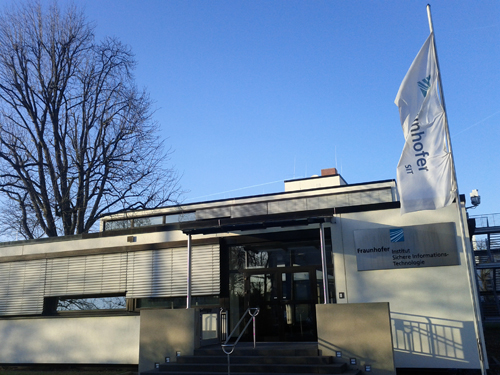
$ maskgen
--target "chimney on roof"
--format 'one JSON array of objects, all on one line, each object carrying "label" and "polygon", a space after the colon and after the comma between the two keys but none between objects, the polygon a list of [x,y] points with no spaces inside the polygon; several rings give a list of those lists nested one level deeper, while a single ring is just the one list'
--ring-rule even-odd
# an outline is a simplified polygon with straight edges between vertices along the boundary
[{"label": "chimney on roof", "polygon": [[315,175],[310,178],[302,178],[293,180],[289,180],[285,181],[285,192],[316,189],[323,188],[342,186],[348,185],[347,183],[338,172],[336,168],[330,168],[326,169],[321,169],[321,177],[316,175]]},{"label": "chimney on roof", "polygon": [[330,168],[326,169],[322,169],[321,172],[321,176],[325,176],[338,175],[337,169],[335,168]]}]

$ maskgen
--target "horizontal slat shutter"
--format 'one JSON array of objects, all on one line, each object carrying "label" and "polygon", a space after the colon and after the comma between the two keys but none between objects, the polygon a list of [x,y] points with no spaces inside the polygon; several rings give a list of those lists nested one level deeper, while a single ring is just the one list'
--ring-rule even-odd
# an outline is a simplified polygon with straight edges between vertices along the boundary
[{"label": "horizontal slat shutter", "polygon": [[0,265],[0,315],[20,315],[41,314],[43,309],[43,296],[45,273],[45,260],[37,260],[33,261],[2,263]]},{"label": "horizontal slat shutter", "polygon": [[187,252],[185,248],[178,248],[174,249],[168,249],[130,253],[128,262],[127,291],[127,298],[133,298],[168,297],[186,295],[187,262]]},{"label": "horizontal slat shutter", "polygon": [[152,287],[150,295],[151,297],[155,297],[172,296],[172,251],[170,248],[165,250],[159,250],[153,252],[153,267],[151,275],[152,275]]},{"label": "horizontal slat shutter", "polygon": [[219,245],[209,245],[207,246],[193,247],[192,266],[192,295],[218,295],[220,292],[220,256]]},{"label": "horizontal slat shutter", "polygon": [[47,259],[47,269],[45,293],[46,296],[65,296],[86,295],[122,293],[126,291],[127,255],[126,253],[115,254],[95,255],[78,257]]},{"label": "horizontal slat shutter", "polygon": [[131,252],[128,256],[127,279],[127,298],[143,298],[151,296],[153,279],[152,281],[153,263],[153,251],[144,251],[142,252]]},{"label": "horizontal slat shutter", "polygon": [[[186,296],[187,292],[187,248],[175,248],[131,253],[128,259],[127,298],[135,298],[166,297]],[[208,246],[193,246],[192,265],[192,295],[208,295],[219,294],[220,288],[220,257],[218,244]]]},{"label": "horizontal slat shutter", "polygon": [[172,267],[168,275],[166,275],[170,280],[172,285],[171,296],[187,296],[187,248],[177,248],[175,249],[171,249],[172,259]]}]

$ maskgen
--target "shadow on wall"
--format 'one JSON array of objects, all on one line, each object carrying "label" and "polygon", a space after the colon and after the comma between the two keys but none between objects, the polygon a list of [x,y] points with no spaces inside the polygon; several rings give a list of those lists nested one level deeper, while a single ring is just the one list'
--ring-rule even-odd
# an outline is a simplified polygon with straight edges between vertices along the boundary
[{"label": "shadow on wall", "polygon": [[[336,343],[321,339],[318,339],[318,343],[324,352],[328,350],[331,352],[331,355],[335,356],[337,351],[342,358],[336,358],[334,362],[345,362],[351,370],[364,370],[364,365],[370,365],[372,373],[376,375],[395,375],[394,368],[386,368],[388,363],[393,363],[393,358],[390,356],[385,356],[381,357],[377,350],[373,346],[367,345],[359,345],[356,347],[356,351],[349,350],[344,347],[336,345]],[[356,359],[356,364],[354,365],[350,364],[350,359]]]},{"label": "shadow on wall", "polygon": [[[426,211],[401,216],[397,210],[382,212],[367,212],[363,217],[344,215],[342,219],[342,240],[346,290],[346,303],[359,303],[389,302],[395,362],[396,367],[480,369],[480,364],[474,320],[474,309],[470,292],[471,288],[466,258],[469,254],[470,248],[463,249],[458,231],[456,207],[450,206],[430,213]],[[371,258],[372,251],[363,252],[364,249],[383,249],[385,262],[378,264],[376,255]],[[405,235],[400,239],[391,237],[395,229]],[[421,258],[426,262],[417,264],[409,261]],[[442,259],[435,263],[428,263],[428,258]],[[369,268],[365,265],[368,260],[372,261]]]},{"label": "shadow on wall", "polygon": [[[432,358],[433,367],[454,367],[477,368],[477,346],[475,340],[472,338],[467,339],[465,332],[474,332],[473,322],[467,322],[392,312],[391,315],[391,320],[393,335],[393,342],[395,357],[404,358],[405,363],[412,362],[421,365],[423,358]],[[455,364],[454,366],[449,362],[451,361]]]},{"label": "shadow on wall", "polygon": [[318,348],[326,355],[332,355],[336,357],[336,361],[347,363],[352,370],[365,370],[366,365],[370,367],[370,371],[375,375],[396,375],[395,371],[390,323],[389,303],[370,303],[364,304],[316,305],[318,328]]}]

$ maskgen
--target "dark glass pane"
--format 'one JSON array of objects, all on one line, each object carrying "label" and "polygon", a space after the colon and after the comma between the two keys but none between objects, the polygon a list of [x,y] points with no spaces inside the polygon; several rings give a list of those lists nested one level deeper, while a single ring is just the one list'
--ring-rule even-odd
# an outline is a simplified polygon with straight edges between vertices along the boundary
[{"label": "dark glass pane", "polygon": [[[244,306],[245,289],[244,280],[244,275],[240,273],[231,273],[229,276],[229,325],[229,332],[232,332],[235,327],[235,325],[240,319],[243,313],[247,309]],[[235,333],[236,337],[241,331],[238,329]]]},{"label": "dark glass pane", "polygon": [[269,274],[258,274],[256,275],[251,275],[249,280],[250,284],[250,307],[260,307],[264,306],[264,302],[269,302],[277,297],[277,292],[274,280]]},{"label": "dark glass pane", "polygon": [[[137,300],[137,308],[164,308],[171,309],[186,308],[187,301],[186,297],[156,297],[154,298],[141,298]],[[192,307],[199,307],[219,305],[219,296],[215,295],[210,296],[196,296],[191,298],[191,303]]]},{"label": "dark glass pane", "polygon": [[[230,247],[230,270],[265,268],[293,267],[304,266],[321,265],[321,253],[319,239],[317,240],[311,240],[296,242],[282,242],[264,243],[234,246]],[[332,258],[331,245],[327,244],[325,249],[327,266],[332,264]]]},{"label": "dark glass pane", "polygon": [[245,269],[246,267],[246,252],[243,246],[234,246],[229,248],[229,269],[232,270],[236,270]]},{"label": "dark glass pane", "polygon": [[131,221],[129,220],[116,220],[114,221],[109,221],[105,222],[105,231],[114,230],[127,229],[131,227]]},{"label": "dark glass pane", "polygon": [[57,307],[57,311],[81,311],[98,310],[121,309],[126,309],[126,300],[125,296],[116,296],[114,297],[108,297],[86,298],[59,298]]},{"label": "dark glass pane", "polygon": [[295,300],[311,300],[311,286],[309,278],[309,272],[299,272],[297,273],[293,273],[294,297]]},{"label": "dark glass pane", "polygon": [[159,225],[163,224],[163,216],[154,216],[156,217],[151,217],[135,218],[134,221],[134,227],[141,227],[148,226]]}]

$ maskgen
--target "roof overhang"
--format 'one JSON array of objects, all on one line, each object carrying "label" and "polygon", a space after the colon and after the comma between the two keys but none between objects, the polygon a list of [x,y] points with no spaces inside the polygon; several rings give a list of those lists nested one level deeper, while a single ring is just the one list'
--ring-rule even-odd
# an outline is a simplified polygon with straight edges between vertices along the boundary
[{"label": "roof overhang", "polygon": [[297,214],[293,215],[287,214],[288,215],[279,214],[275,215],[255,216],[247,218],[226,218],[198,221],[200,222],[190,222],[185,224],[181,224],[181,229],[184,233],[189,235],[200,234],[213,234],[240,231],[261,230],[271,228],[283,227],[306,226],[313,224],[328,223],[335,223],[335,218],[333,212],[322,215],[303,215]]}]

